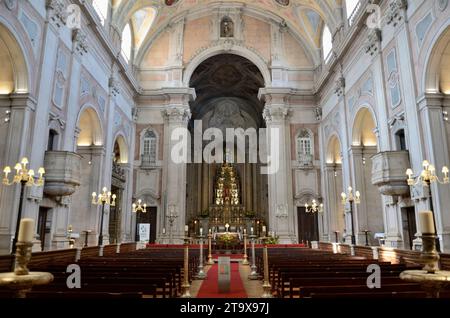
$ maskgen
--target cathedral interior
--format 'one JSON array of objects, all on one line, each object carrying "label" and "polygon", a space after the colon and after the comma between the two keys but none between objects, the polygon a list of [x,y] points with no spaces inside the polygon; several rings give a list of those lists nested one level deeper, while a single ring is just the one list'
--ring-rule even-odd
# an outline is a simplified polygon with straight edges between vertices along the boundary
[{"label": "cathedral interior", "polygon": [[[45,0],[38,1],[0,0],[0,168],[4,176],[0,191],[0,264],[21,249],[26,226],[20,220],[28,220],[33,254],[101,248],[100,255],[121,247],[154,248],[163,260],[167,256],[160,246],[182,248],[190,236],[192,245],[206,244],[210,235],[213,253],[247,254],[247,243],[257,244],[257,258],[263,263],[263,242],[282,248],[306,248],[314,260],[316,250],[389,261],[409,259],[434,246],[442,261],[450,251],[450,189],[448,176],[450,161],[450,6],[447,0],[315,0]],[[231,251],[224,235],[230,235],[236,242]],[[427,234],[434,235],[433,246]]]}]

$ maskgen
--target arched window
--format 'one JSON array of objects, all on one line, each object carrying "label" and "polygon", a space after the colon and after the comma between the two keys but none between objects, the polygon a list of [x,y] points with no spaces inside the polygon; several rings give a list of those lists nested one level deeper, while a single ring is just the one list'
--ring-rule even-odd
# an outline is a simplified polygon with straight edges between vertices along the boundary
[{"label": "arched window", "polygon": [[300,164],[305,165],[311,165],[313,160],[313,138],[312,133],[308,130],[305,129],[301,130],[297,136],[297,142],[296,146],[297,150],[297,159]]},{"label": "arched window", "polygon": [[326,62],[328,61],[331,56],[332,46],[333,46],[332,41],[332,36],[328,26],[325,25],[323,30],[322,39],[322,43],[323,57]]},{"label": "arched window", "polygon": [[129,24],[127,24],[124,29],[122,33],[122,41],[121,48],[123,57],[125,58],[127,62],[129,62],[131,57],[132,45],[132,38],[131,29]]},{"label": "arched window", "polygon": [[143,161],[145,161],[149,163],[155,163],[156,161],[157,154],[156,153],[157,141],[157,137],[155,133],[151,130],[146,131],[146,132],[144,136],[143,143],[142,155]]},{"label": "arched window", "polygon": [[356,10],[359,6],[360,2],[360,0],[346,0],[346,8],[347,18],[350,25],[352,25],[353,20],[353,16]]},{"label": "arched window", "polygon": [[101,23],[104,25],[108,15],[108,4],[109,0],[93,0],[92,4],[96,12],[99,16],[101,20]]}]

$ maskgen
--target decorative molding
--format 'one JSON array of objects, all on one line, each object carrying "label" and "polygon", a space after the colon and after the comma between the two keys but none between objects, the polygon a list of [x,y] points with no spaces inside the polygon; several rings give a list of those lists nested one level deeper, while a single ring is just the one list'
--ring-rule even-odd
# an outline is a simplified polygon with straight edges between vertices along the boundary
[{"label": "decorative molding", "polygon": [[4,3],[7,9],[11,11],[15,10],[17,6],[17,0],[4,0]]},{"label": "decorative molding", "polygon": [[49,21],[53,22],[57,27],[60,27],[66,24],[67,20],[67,16],[66,7],[64,3],[60,0],[47,0],[46,2],[46,6],[48,13],[48,17]]},{"label": "decorative molding", "polygon": [[401,22],[404,20],[404,12],[406,11],[408,4],[407,5],[407,0],[392,0],[389,5],[386,16],[385,17],[387,25],[391,24],[395,27]]},{"label": "decorative molding", "polygon": [[279,106],[265,106],[263,113],[263,119],[267,122],[279,122],[284,121],[289,114],[289,109],[285,106],[277,105]]},{"label": "decorative molding", "polygon": [[371,55],[372,56],[381,51],[381,49],[382,33],[380,29],[370,29],[368,33],[367,40],[367,42],[365,46],[365,52]]},{"label": "decorative molding", "polygon": [[53,113],[50,113],[49,116],[48,124],[49,126],[54,122],[56,123],[58,127],[62,130],[64,130],[66,126],[66,122],[58,115]]},{"label": "decorative molding", "polygon": [[340,77],[335,83],[334,93],[339,97],[343,95],[344,95],[345,91],[345,79],[344,77]]},{"label": "decorative molding", "polygon": [[191,116],[190,108],[186,107],[170,107],[162,111],[162,114],[164,118],[170,122],[184,123],[190,120]]},{"label": "decorative molding", "polygon": [[82,55],[86,54],[88,52],[88,48],[89,46],[87,42],[87,37],[85,33],[80,29],[73,29],[72,34],[72,39],[73,43],[74,51]]},{"label": "decorative molding", "polygon": [[441,11],[443,11],[447,8],[449,1],[450,0],[439,0],[435,1],[437,2],[438,9]]},{"label": "decorative molding", "polygon": [[109,85],[110,91],[113,96],[116,96],[120,94],[120,82],[115,76],[111,76],[109,80]]},{"label": "decorative molding", "polygon": [[322,108],[320,107],[316,107],[314,110],[315,116],[317,121],[320,122],[322,119],[322,113],[323,115]]}]

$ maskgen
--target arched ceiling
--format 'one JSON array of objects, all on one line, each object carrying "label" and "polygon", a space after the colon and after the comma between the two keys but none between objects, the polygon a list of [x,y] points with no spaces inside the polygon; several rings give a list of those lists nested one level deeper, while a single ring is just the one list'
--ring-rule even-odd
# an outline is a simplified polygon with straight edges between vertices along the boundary
[{"label": "arched ceiling", "polygon": [[213,101],[220,98],[232,98],[259,124],[261,117],[263,106],[257,97],[259,88],[264,87],[264,79],[258,68],[250,61],[242,57],[231,54],[220,54],[212,57],[203,62],[195,71],[192,76],[189,86],[196,89],[197,99],[191,103],[192,119],[199,119],[215,105]]},{"label": "arched ceiling", "polygon": [[338,11],[336,9],[341,7],[343,0],[222,0],[221,1],[213,0],[115,0],[113,4],[113,14],[112,23],[117,26],[119,30],[123,30],[124,26],[132,19],[135,13],[144,8],[152,7],[156,11],[156,16],[151,28],[143,33],[134,35],[142,42],[141,48],[145,50],[149,43],[164,29],[169,25],[171,21],[196,13],[207,10],[211,10],[216,6],[224,7],[229,6],[241,6],[242,8],[259,12],[271,17],[276,22],[285,22],[290,29],[303,43],[313,56],[317,55],[317,49],[320,45],[321,31],[324,25],[327,24],[332,32],[339,23]]}]

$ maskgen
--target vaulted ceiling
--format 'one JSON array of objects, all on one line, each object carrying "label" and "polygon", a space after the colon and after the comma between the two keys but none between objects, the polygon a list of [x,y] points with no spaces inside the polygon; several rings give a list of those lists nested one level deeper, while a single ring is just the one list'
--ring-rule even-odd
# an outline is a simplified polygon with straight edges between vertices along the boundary
[{"label": "vaulted ceiling", "polygon": [[217,8],[228,8],[237,7],[254,12],[259,12],[267,16],[275,22],[285,22],[292,32],[302,39],[303,43],[312,55],[317,55],[317,49],[320,45],[321,32],[325,24],[333,31],[339,23],[339,10],[335,10],[341,8],[343,0],[228,0],[114,0],[112,3],[113,7],[112,22],[120,31],[131,21],[136,21],[136,12],[143,13],[142,9],[151,7],[155,14],[150,28],[143,28],[135,31],[135,38],[139,41],[137,48],[145,49],[158,35],[163,29],[170,25],[171,21],[208,10],[213,10]]}]

